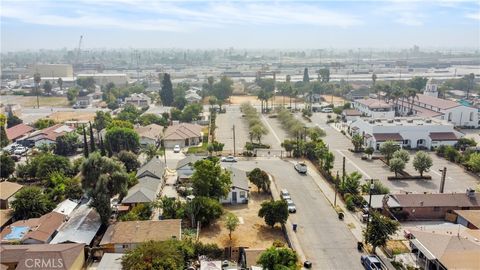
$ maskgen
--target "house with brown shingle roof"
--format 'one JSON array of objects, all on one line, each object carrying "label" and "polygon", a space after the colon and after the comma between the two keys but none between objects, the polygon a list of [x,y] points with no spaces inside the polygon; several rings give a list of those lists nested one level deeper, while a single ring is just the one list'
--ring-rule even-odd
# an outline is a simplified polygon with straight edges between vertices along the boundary
[{"label": "house with brown shingle roof", "polygon": [[33,146],[38,147],[44,144],[51,144],[56,143],[56,138],[64,135],[71,132],[75,131],[74,128],[67,125],[61,124],[57,124],[55,125],[32,133],[27,137],[22,139],[22,144],[31,147]]},{"label": "house with brown shingle roof", "polygon": [[0,261],[1,269],[14,269],[18,270],[35,269],[47,269],[70,270],[80,270],[84,268],[85,258],[84,244],[34,244],[30,245],[2,245],[0,248]]},{"label": "house with brown shingle roof", "polygon": [[182,230],[181,225],[181,219],[169,219],[167,220],[130,221],[118,222],[109,226],[102,239],[100,245],[105,252],[112,253],[122,253],[127,250],[134,248],[139,244],[146,241],[163,241],[173,239],[181,239]]},{"label": "house with brown shingle roof", "polygon": [[417,255],[417,261],[423,269],[453,269],[472,270],[480,269],[480,244],[471,240],[455,235],[450,235],[438,233],[434,233],[419,231],[411,231],[413,237],[410,241],[410,245],[413,253]]},{"label": "house with brown shingle roof", "polygon": [[7,137],[9,141],[14,142],[18,139],[23,137],[34,131],[34,128],[28,125],[22,123],[20,124],[19,124],[7,129],[6,130]]},{"label": "house with brown shingle roof", "polygon": [[172,148],[176,145],[179,145],[181,147],[191,146],[195,146],[201,143],[203,134],[202,133],[202,127],[199,125],[188,123],[182,123],[180,124],[176,124],[168,127],[165,132],[163,138],[164,146],[168,148]]},{"label": "house with brown shingle roof", "polygon": [[59,228],[66,220],[67,216],[56,212],[50,212],[38,218],[33,218],[25,220],[19,220],[6,227],[1,233],[1,240],[2,244],[15,242],[19,242],[25,244],[45,244],[50,242]]},{"label": "house with brown shingle roof", "polygon": [[6,181],[2,181],[1,183],[0,181],[0,209],[6,209],[10,208],[10,203],[14,200],[14,196],[23,186],[16,183]]},{"label": "house with brown shingle roof", "polygon": [[160,141],[162,136],[163,136],[163,131],[164,127],[156,124],[149,124],[151,125],[135,127],[135,131],[138,133],[140,140],[140,145],[145,146],[150,144],[153,145],[157,146]]},{"label": "house with brown shingle roof", "polygon": [[389,196],[389,203],[392,199],[395,203],[395,209],[391,208],[392,212],[403,212],[402,216],[406,216],[406,220],[444,220],[447,213],[452,213],[456,210],[480,210],[480,194],[470,190],[465,193],[449,193],[421,194],[414,194],[410,193],[406,194],[395,194]]}]

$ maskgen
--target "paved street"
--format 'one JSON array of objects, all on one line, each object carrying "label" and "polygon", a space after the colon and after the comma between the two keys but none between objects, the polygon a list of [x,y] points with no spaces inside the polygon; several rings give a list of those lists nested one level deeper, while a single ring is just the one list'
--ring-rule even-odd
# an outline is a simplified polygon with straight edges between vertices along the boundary
[{"label": "paved street", "polygon": [[293,168],[293,163],[273,158],[253,161],[241,161],[233,165],[242,169],[249,170],[258,167],[272,174],[279,189],[286,188],[290,193],[297,207],[297,213],[290,216],[291,222],[298,224],[298,228],[297,235],[308,260],[312,261],[315,269],[362,269],[360,262],[360,254],[356,248],[356,240],[352,233],[347,227],[346,223],[339,220],[336,213],[324,195],[310,175],[303,176],[298,174]]}]

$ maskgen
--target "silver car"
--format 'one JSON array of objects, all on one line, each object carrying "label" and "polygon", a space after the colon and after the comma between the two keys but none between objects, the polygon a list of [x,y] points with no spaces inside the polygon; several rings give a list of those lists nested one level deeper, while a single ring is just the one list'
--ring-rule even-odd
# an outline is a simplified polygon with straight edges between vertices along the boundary
[{"label": "silver car", "polygon": [[296,164],[295,165],[294,167],[296,171],[302,174],[306,174],[307,172],[307,165],[304,163],[300,162]]},{"label": "silver car", "polygon": [[291,199],[287,199],[289,200],[286,200],[288,207],[288,211],[291,213],[296,213],[296,207],[294,203]]}]

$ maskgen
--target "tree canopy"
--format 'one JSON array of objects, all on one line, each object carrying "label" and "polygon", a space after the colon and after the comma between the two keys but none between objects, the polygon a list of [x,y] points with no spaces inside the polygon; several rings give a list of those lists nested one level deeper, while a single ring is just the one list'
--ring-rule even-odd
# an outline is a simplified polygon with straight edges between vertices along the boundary
[{"label": "tree canopy", "polygon": [[8,178],[15,170],[15,162],[12,158],[7,152],[3,152],[0,157],[0,177],[3,178]]},{"label": "tree canopy", "polygon": [[261,190],[265,192],[270,190],[270,180],[268,174],[264,171],[258,168],[254,168],[251,172],[248,173],[248,177],[251,182],[256,186],[259,191]]},{"label": "tree canopy", "polygon": [[287,220],[289,215],[287,202],[283,200],[279,200],[275,201],[274,200],[268,201],[262,203],[259,211],[258,216],[263,218],[268,226],[274,227],[276,223],[285,224]]},{"label": "tree canopy", "polygon": [[22,220],[32,218],[36,218],[41,216],[51,211],[55,206],[47,197],[42,191],[39,187],[33,186],[22,187],[22,189],[14,195],[15,200],[11,204],[13,211],[13,217],[18,220]]},{"label": "tree canopy", "polygon": [[219,199],[225,197],[228,193],[230,189],[231,184],[230,173],[227,171],[221,168],[220,164],[216,161],[206,159],[197,161],[194,165],[195,170],[191,178],[194,196],[204,196]]},{"label": "tree canopy", "polygon": [[139,150],[140,144],[139,140],[139,136],[133,129],[118,127],[113,127],[108,129],[105,136],[105,140],[106,148],[110,154],[118,153],[123,150],[131,151],[135,153]]},{"label": "tree canopy", "polygon": [[259,258],[257,262],[265,269],[270,270],[278,270],[282,269],[289,270],[287,269],[293,270],[297,270],[297,264],[298,258],[296,252],[289,248],[283,247],[276,247],[272,246],[262,253]]},{"label": "tree canopy", "polygon": [[375,253],[376,247],[385,246],[387,242],[391,237],[391,235],[395,234],[398,229],[400,225],[398,222],[382,215],[376,211],[372,211],[371,215],[372,219],[369,224],[367,229],[364,231],[365,241],[371,244],[373,248],[373,252]]},{"label": "tree canopy", "polygon": [[419,175],[423,177],[423,173],[426,171],[428,171],[433,164],[432,158],[425,152],[421,151],[417,152],[413,160],[413,167],[421,174]]},{"label": "tree canopy", "polygon": [[160,97],[163,105],[166,106],[171,106],[174,100],[173,89],[172,83],[171,81],[170,74],[166,73],[163,75],[162,86],[160,93]]}]

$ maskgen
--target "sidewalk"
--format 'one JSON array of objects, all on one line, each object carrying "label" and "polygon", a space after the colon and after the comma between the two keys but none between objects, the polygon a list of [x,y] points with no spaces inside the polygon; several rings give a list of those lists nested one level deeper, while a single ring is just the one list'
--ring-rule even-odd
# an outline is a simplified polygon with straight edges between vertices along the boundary
[{"label": "sidewalk", "polygon": [[[344,221],[354,236],[359,242],[363,242],[363,230],[365,226],[358,218],[355,214],[347,210],[343,201],[340,197],[342,195],[338,194],[337,195],[336,205],[343,210],[344,214]],[[309,174],[311,175],[315,182],[331,205],[334,207],[335,195],[335,191],[333,187],[318,173],[315,167],[311,162],[307,160],[306,163],[309,168]],[[377,255],[383,262],[389,270],[395,270],[395,269],[381,249],[377,249]]]}]

